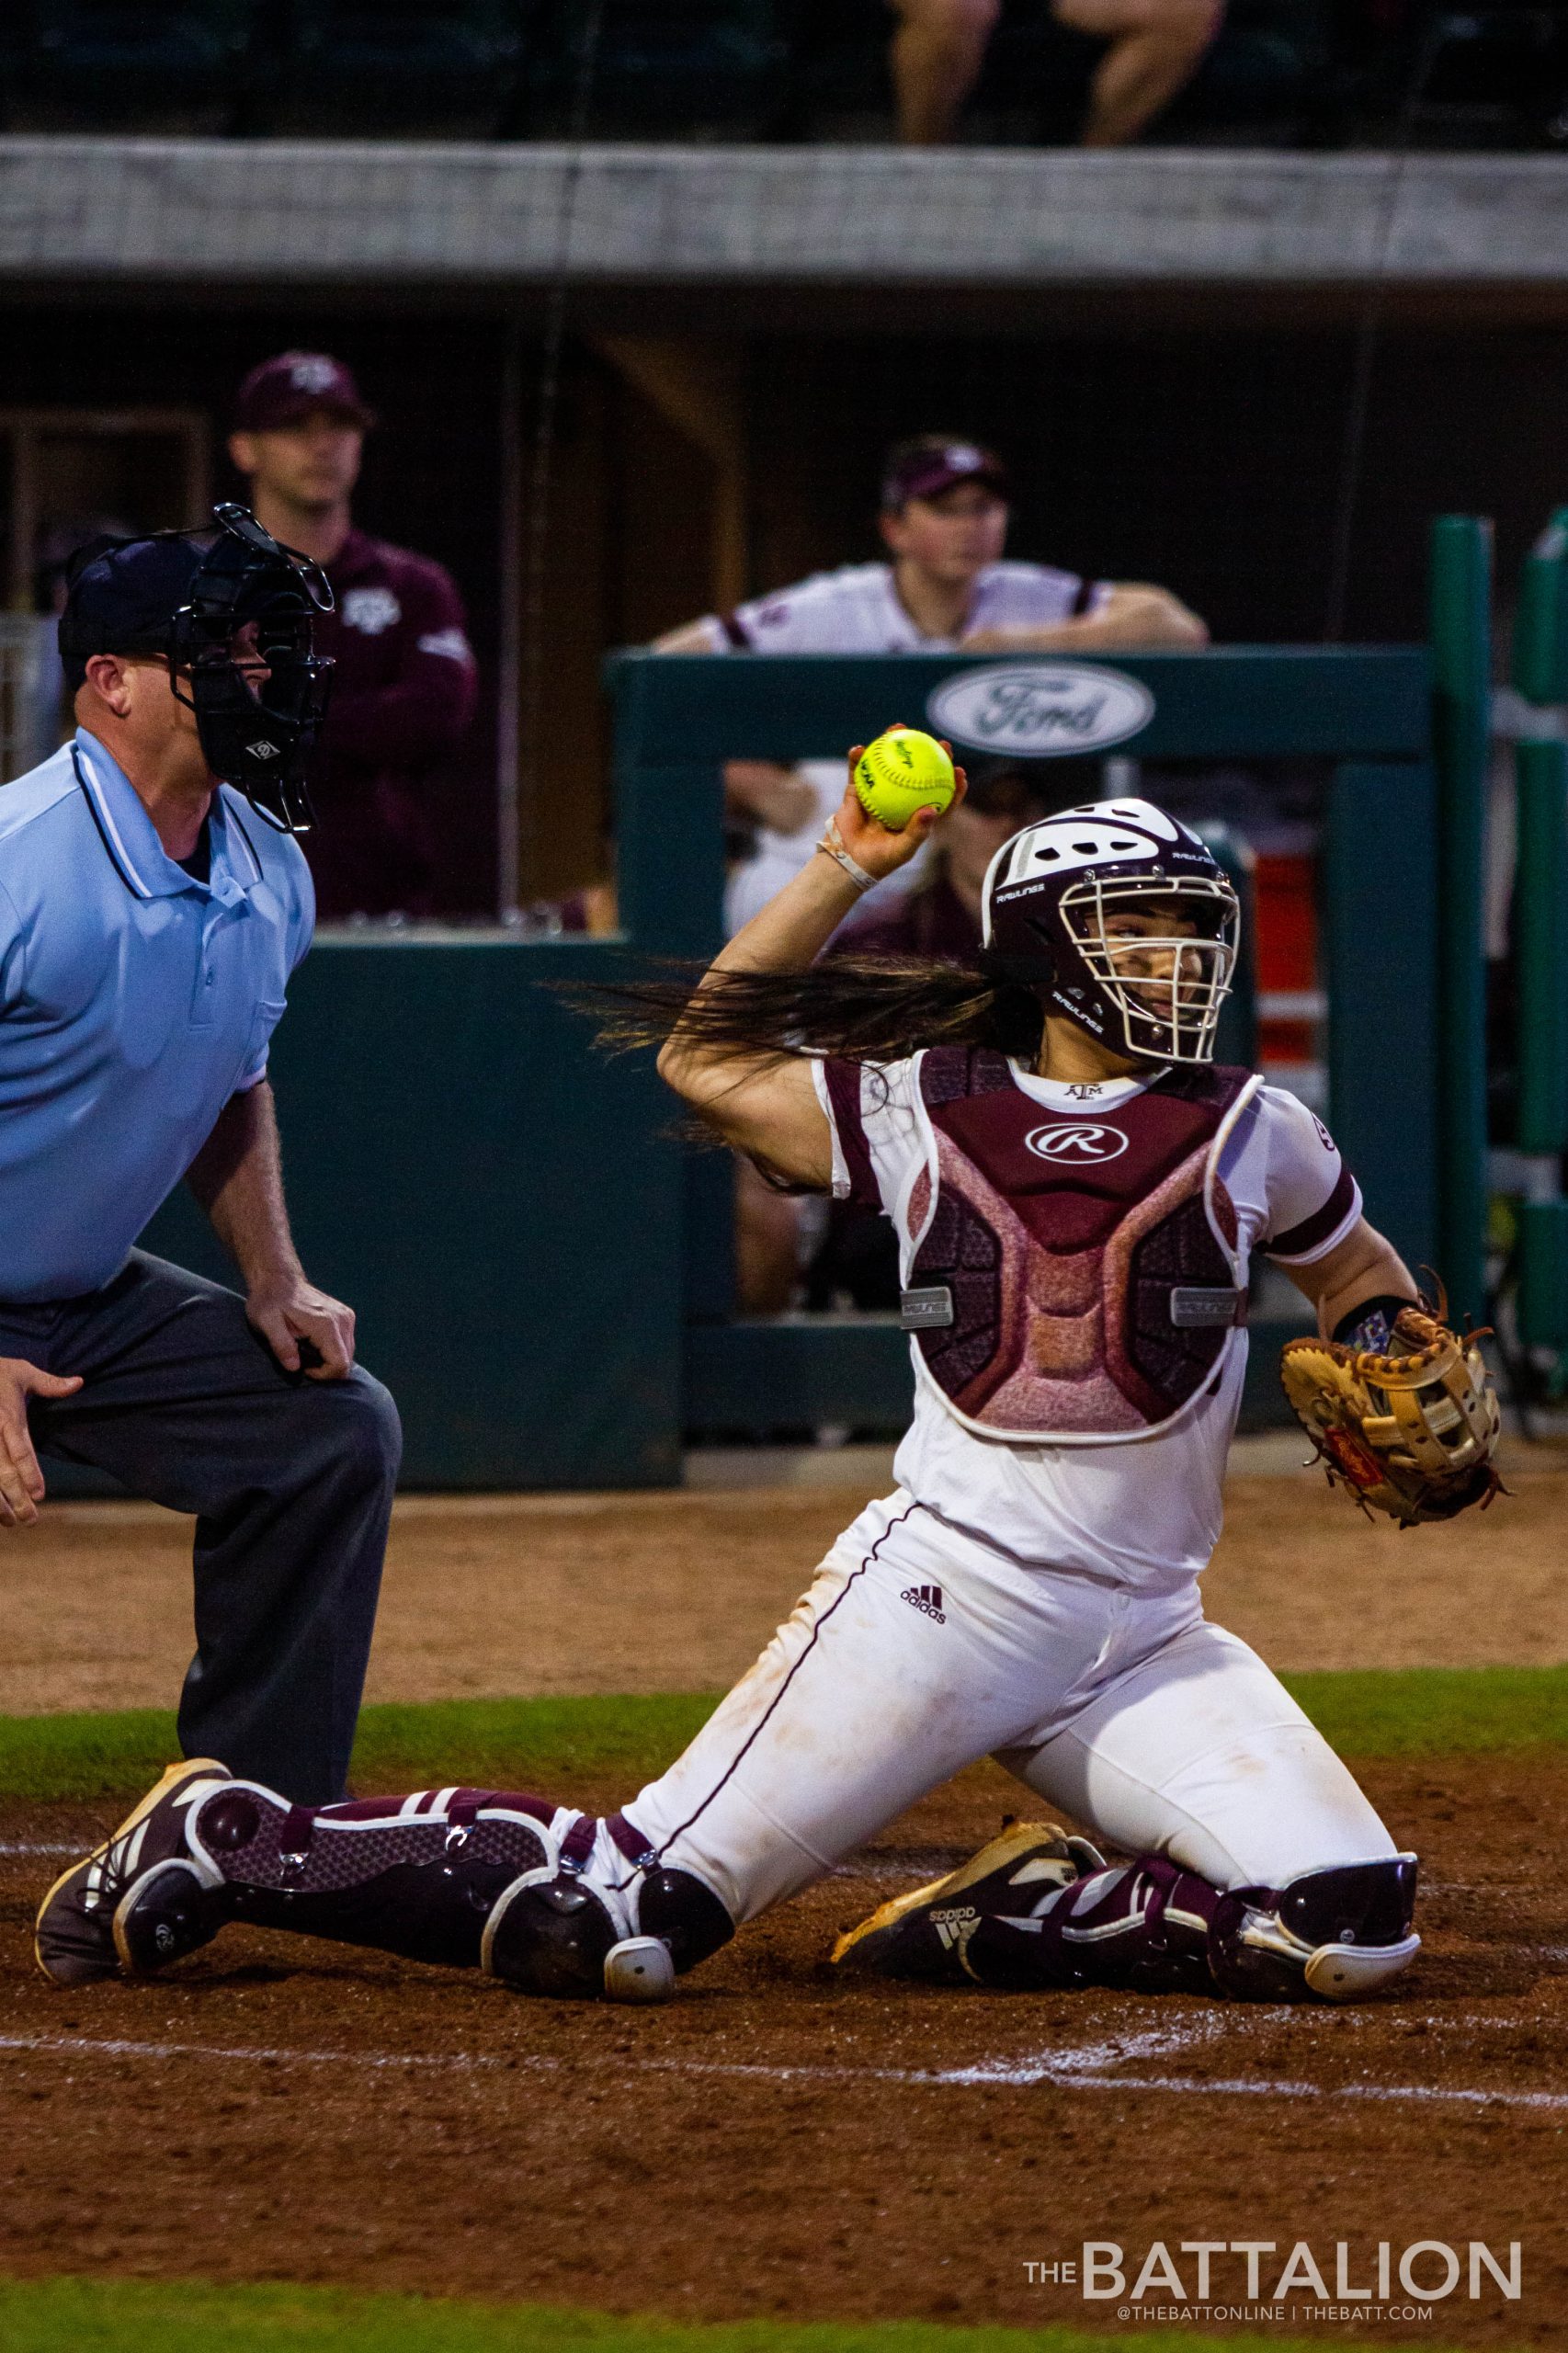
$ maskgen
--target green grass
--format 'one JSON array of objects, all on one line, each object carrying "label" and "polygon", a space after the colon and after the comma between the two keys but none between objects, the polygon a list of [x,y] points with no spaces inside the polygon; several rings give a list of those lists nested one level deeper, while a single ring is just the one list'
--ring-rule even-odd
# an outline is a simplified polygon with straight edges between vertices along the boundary
[{"label": "green grass", "polygon": [[1378,1669],[1326,1671],[1283,1676],[1282,1680],[1333,1745],[1346,1756],[1374,1756],[1492,1751],[1568,1743],[1568,1666]]},{"label": "green grass", "polygon": [[[655,1694],[380,1705],[363,1711],[354,1758],[353,1784],[367,1793],[382,1793],[456,1780],[489,1787],[566,1789],[576,1777],[610,1777],[634,1787],[676,1756],[713,1708],[714,1695]],[[140,1791],[178,1754],[173,1713],[142,1709],[121,1712],[0,1717],[0,1798],[89,1799]]]},{"label": "green grass", "polygon": [[[381,1793],[460,1779],[482,1786],[541,1789],[568,1795],[581,1778],[612,1781],[629,1792],[668,1763],[706,1718],[714,1696],[658,1694],[381,1705],[365,1710],[353,1767],[356,1788]],[[1287,1677],[1288,1686],[1336,1748],[1350,1757],[1453,1754],[1568,1744],[1568,1667],[1324,1671]],[[140,1791],[176,1753],[173,1715],[153,1710],[117,1713],[0,1717],[0,1798],[98,1799]]]},{"label": "green grass", "polygon": [[1153,2329],[1114,2337],[1065,2327],[1022,2329],[904,2322],[806,2324],[768,2320],[708,2325],[618,2317],[539,2306],[502,2306],[272,2284],[242,2286],[60,2279],[0,2284],[0,2343],[10,2353],[1105,2353],[1108,2344],[1137,2344],[1150,2353],[1176,2353],[1178,2347],[1268,2348],[1270,2353],[1300,2353],[1322,2341],[1256,2332],[1212,2336],[1182,2330]]}]

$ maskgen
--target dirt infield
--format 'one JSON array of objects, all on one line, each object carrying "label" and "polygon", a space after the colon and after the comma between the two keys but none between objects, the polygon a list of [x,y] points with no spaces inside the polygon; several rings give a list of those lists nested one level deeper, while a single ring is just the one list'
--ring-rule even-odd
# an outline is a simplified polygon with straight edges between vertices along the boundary
[{"label": "dirt infield", "polygon": [[[836,1534],[880,1486],[590,1496],[406,1498],[398,1505],[368,1694],[371,1700],[723,1688],[748,1665]],[[1561,1449],[1517,1449],[1508,1466],[1515,1492],[1482,1519],[1406,1532],[1366,1522],[1314,1472],[1233,1476],[1227,1489],[1227,1529],[1204,1585],[1210,1615],[1244,1635],[1278,1668],[1552,1664],[1568,1659],[1568,1580],[1561,1574],[1568,1472]],[[172,1705],[190,1647],[189,1522],[148,1506],[51,1506],[39,1529],[0,1538],[7,1634],[0,1666],[0,1713]]]},{"label": "dirt infield", "polygon": [[[1364,1777],[1398,1836],[1424,1851],[1426,1956],[1388,1997],[1340,2012],[1080,1995],[971,1997],[833,1980],[823,1961],[833,1931],[909,1875],[944,1864],[993,1826],[1016,1788],[987,1766],[918,1809],[850,1868],[745,1934],[658,2012],[525,2003],[472,1978],[238,1930],[161,1984],[55,1995],[30,1972],[26,1924],[54,1856],[97,1827],[80,1808],[0,1813],[0,2268],[26,2274],[68,2270],[312,2280],[699,2315],[874,2315],[1125,2325],[1129,2307],[1029,2279],[1025,2267],[1075,2258],[1085,2240],[1118,2241],[1134,2267],[1160,2238],[1196,2286],[1181,2241],[1274,2241],[1260,2275],[1266,2297],[1293,2242],[1309,2242],[1332,2290],[1335,2241],[1346,2242],[1350,2286],[1371,2284],[1379,2240],[1399,2253],[1417,2240],[1524,2245],[1522,2301],[1456,2291],[1421,2318],[1408,2295],[1362,2320],[1382,2336],[1515,2346],[1562,2341],[1568,2279],[1561,2203],[1568,2111],[1568,1901],[1559,1881],[1568,1756],[1369,1767]],[[1279,2334],[1354,2326],[1297,2291]],[[1216,2258],[1210,2295],[1228,2307],[1245,2299],[1242,2258]]]}]

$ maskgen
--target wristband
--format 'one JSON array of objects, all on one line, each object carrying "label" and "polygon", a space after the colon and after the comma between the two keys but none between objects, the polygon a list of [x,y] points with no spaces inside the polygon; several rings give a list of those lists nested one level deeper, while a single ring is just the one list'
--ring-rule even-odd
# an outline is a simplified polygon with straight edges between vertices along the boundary
[{"label": "wristband", "polygon": [[1419,1302],[1381,1293],[1361,1302],[1340,1320],[1333,1335],[1335,1342],[1379,1356],[1391,1354],[1394,1325],[1401,1312],[1407,1307],[1419,1306]]},{"label": "wristband", "polygon": [[823,837],[815,846],[817,850],[832,858],[846,875],[859,895],[873,888],[878,878],[869,873],[852,857],[843,840],[835,817],[830,816]]}]

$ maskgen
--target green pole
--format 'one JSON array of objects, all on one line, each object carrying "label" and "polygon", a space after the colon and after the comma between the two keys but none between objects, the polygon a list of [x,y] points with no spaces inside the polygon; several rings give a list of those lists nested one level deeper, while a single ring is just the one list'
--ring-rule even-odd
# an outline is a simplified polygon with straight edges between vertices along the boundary
[{"label": "green pole", "polygon": [[1437,989],[1439,1016],[1437,1103],[1439,1266],[1453,1314],[1482,1320],[1485,1306],[1483,1246],[1486,1209],[1485,971],[1483,917],[1485,790],[1490,742],[1492,535],[1489,522],[1474,517],[1445,516],[1435,518],[1431,544],[1430,612],[1434,678],[1434,758],[1437,781],[1438,928]]},{"label": "green pole", "polygon": [[1512,681],[1520,698],[1540,714],[1516,745],[1517,857],[1514,904],[1518,974],[1520,1092],[1517,1143],[1526,1154],[1558,1154],[1568,1145],[1568,745],[1562,740],[1560,707],[1568,697],[1568,532],[1559,513],[1538,540],[1522,569],[1512,653]]},{"label": "green pole", "polygon": [[1568,1341],[1568,1208],[1559,1183],[1559,1158],[1568,1144],[1568,745],[1562,737],[1562,705],[1568,699],[1568,512],[1559,509],[1529,553],[1522,572],[1513,645],[1512,683],[1532,714],[1516,745],[1517,859],[1513,905],[1518,983],[1518,1147],[1541,1158],[1538,1191],[1519,1204],[1518,1332],[1527,1345],[1562,1348]]},{"label": "green pole", "polygon": [[1561,741],[1520,741],[1516,747],[1517,850],[1515,926],[1518,982],[1519,1099],[1517,1142],[1522,1153],[1556,1155],[1568,1147],[1568,745]]}]

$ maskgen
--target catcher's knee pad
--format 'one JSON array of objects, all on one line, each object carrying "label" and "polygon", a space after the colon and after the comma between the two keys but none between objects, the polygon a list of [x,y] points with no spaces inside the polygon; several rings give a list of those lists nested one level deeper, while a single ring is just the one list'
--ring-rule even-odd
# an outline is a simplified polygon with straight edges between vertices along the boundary
[{"label": "catcher's knee pad", "polygon": [[643,1934],[660,1938],[668,1946],[675,1972],[683,1974],[726,1944],[734,1935],[734,1923],[720,1898],[696,1875],[679,1869],[655,1868],[642,1876],[637,1890],[637,1924]]},{"label": "catcher's knee pad", "polygon": [[478,1965],[485,1923],[498,1897],[526,1872],[554,1870],[558,1852],[550,1826],[557,1809],[547,1800],[466,1789],[321,1809],[301,1808],[257,1784],[231,1782],[192,1812],[189,1843],[222,1879],[233,1917],[387,1950],[418,1961],[462,1966]]},{"label": "catcher's knee pad", "polygon": [[623,1902],[612,1891],[597,1889],[575,1871],[540,1871],[522,1876],[494,1902],[484,1927],[481,1958],[485,1972],[522,1994],[557,1998],[605,1998],[631,2004],[665,2000],[674,1990],[675,1972],[667,1944],[653,1935],[631,1933]]},{"label": "catcher's knee pad", "polygon": [[1229,1891],[1220,1896],[1210,1933],[1210,1963],[1220,1989],[1234,1997],[1273,2000],[1299,1999],[1302,1989],[1322,1999],[1342,2003],[1372,1993],[1404,1969],[1419,1949],[1421,1938],[1411,1931],[1418,1871],[1416,1856],[1407,1853],[1374,1861],[1333,1867],[1301,1875],[1278,1890],[1256,1888]]}]

